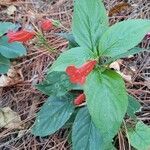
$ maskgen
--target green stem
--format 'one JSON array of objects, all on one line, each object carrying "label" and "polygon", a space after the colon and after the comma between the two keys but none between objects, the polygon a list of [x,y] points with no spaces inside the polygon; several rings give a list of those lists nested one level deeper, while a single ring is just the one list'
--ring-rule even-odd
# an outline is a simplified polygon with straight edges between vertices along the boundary
[{"label": "green stem", "polygon": [[40,41],[42,41],[40,44],[44,46],[49,52],[54,52],[56,50],[50,46],[49,45],[47,41],[47,40],[42,33],[38,33],[37,36],[39,37]]}]

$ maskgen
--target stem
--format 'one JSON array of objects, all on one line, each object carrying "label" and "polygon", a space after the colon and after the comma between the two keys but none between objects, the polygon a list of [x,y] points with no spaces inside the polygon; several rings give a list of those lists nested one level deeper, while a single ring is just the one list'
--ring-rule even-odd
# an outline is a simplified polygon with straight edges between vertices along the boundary
[{"label": "stem", "polygon": [[36,33],[38,37],[42,42],[40,44],[44,46],[49,52],[53,52],[56,50],[54,48],[50,47],[48,43],[46,38],[44,36],[42,32],[32,23],[32,24],[37,31],[36,32]]},{"label": "stem", "polygon": [[42,42],[40,44],[44,46],[49,52],[54,52],[56,50],[50,46],[49,45],[47,41],[47,40],[42,33],[38,33],[37,35]]}]

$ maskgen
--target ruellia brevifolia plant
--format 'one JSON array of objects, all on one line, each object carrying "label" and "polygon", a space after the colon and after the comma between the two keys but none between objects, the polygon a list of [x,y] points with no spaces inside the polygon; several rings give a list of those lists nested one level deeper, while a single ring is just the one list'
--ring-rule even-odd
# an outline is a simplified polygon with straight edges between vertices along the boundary
[{"label": "ruellia brevifolia plant", "polygon": [[150,30],[150,20],[136,19],[132,19],[120,22],[113,25],[109,26],[108,18],[106,12],[103,2],[99,0],[75,0],[74,7],[74,11],[72,29],[72,34],[68,34],[71,38],[70,49],[62,53],[50,68],[45,79],[42,83],[37,85],[37,88],[46,94],[50,96],[37,114],[35,123],[32,129],[34,135],[43,137],[54,133],[61,128],[69,128],[68,137],[71,135],[71,142],[74,150],[110,150],[115,149],[117,138],[117,133],[122,131],[122,133],[133,147],[140,150],[146,150],[150,149],[150,128],[139,120],[134,113],[140,109],[140,105],[135,98],[128,94],[126,90],[124,81],[119,74],[109,68],[109,64],[118,59],[126,57],[137,53],[142,50],[137,46]]}]

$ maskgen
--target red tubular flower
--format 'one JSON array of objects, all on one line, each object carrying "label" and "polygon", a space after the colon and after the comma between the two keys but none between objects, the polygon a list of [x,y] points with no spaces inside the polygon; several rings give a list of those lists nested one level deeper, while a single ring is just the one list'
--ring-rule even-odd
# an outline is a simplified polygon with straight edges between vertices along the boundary
[{"label": "red tubular flower", "polygon": [[89,61],[84,64],[80,68],[76,68],[76,67],[72,65],[73,66],[68,66],[66,70],[66,72],[70,78],[70,81],[75,84],[79,84],[83,85],[85,83],[86,77],[94,68],[97,63],[95,60],[90,60],[92,61]]},{"label": "red tubular flower", "polygon": [[85,102],[85,94],[81,94],[74,100],[74,104],[78,106],[79,105]]},{"label": "red tubular flower", "polygon": [[16,32],[12,31],[9,31],[7,34],[9,40],[8,41],[9,43],[13,42],[17,42],[15,41],[20,42],[25,42],[33,38],[34,38],[35,34],[35,32],[31,31],[21,30]]},{"label": "red tubular flower", "polygon": [[41,26],[42,30],[47,31],[49,31],[53,26],[53,24],[51,20],[47,19],[46,19],[41,22]]}]

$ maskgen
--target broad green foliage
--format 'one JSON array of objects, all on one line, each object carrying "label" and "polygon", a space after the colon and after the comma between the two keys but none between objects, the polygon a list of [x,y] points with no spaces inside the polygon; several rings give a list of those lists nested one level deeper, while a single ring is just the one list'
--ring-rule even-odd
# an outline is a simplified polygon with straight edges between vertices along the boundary
[{"label": "broad green foliage", "polygon": [[80,66],[81,65],[91,58],[95,57],[91,55],[93,54],[93,53],[84,48],[78,47],[77,48],[73,48],[61,54],[58,58],[54,63],[51,68],[50,71],[65,71],[67,66],[72,65]]},{"label": "broad green foliage", "polygon": [[8,70],[10,66],[10,62],[9,59],[6,58],[0,54],[0,73],[7,73]]},{"label": "broad green foliage", "polygon": [[89,75],[86,83],[84,87],[84,90],[86,95],[87,105],[93,121],[95,123],[96,127],[100,129],[103,135],[105,135],[106,141],[112,139],[115,135],[119,129],[120,126],[127,109],[128,101],[126,92],[123,80],[122,79],[118,74],[113,71],[109,70],[105,70],[107,71],[101,73],[98,69],[97,70],[93,72]]},{"label": "broad green foliage", "polygon": [[[125,115],[126,114],[131,117],[134,122],[137,121],[135,114],[140,108],[140,104],[131,96],[127,94],[124,82],[120,75],[108,68],[108,64],[118,59],[133,55],[142,51],[142,49],[137,46],[148,32],[150,32],[150,21],[148,20],[136,19],[123,21],[109,27],[107,13],[101,0],[75,0],[72,31],[73,34],[57,34],[68,40],[72,48],[62,53],[51,67],[44,82],[37,86],[39,90],[50,96],[47,102],[42,107],[41,111],[37,114],[37,118],[33,130],[33,134],[40,136],[44,136],[52,134],[62,127],[69,124],[70,125],[74,121],[72,131],[72,136],[73,150],[114,150],[115,148],[112,143],[113,139],[119,130]],[[146,150],[150,149],[150,138],[149,128],[145,125],[138,123],[135,130],[129,130],[129,139],[131,140],[131,144],[136,148],[140,150]],[[71,90],[71,95],[85,93],[86,101],[84,108],[76,105],[76,110],[73,105],[74,98],[67,97],[70,100],[66,100],[67,96],[65,94]],[[71,67],[69,68],[73,77],[81,79],[86,76],[86,82],[82,85],[72,85],[69,80],[69,75],[65,75],[66,68],[72,65],[76,67],[81,67],[76,70],[76,75]],[[95,68],[90,70],[91,66],[87,62],[88,60],[97,61]],[[68,119],[73,112],[78,111],[77,116],[74,112],[73,119]],[[80,100],[80,96],[74,100]],[[142,138],[146,139],[144,144]],[[52,96],[58,96],[53,98]]]},{"label": "broad green foliage", "polygon": [[117,150],[113,144],[112,143],[108,146],[109,147],[104,150]]},{"label": "broad green foliage", "polygon": [[105,149],[101,146],[103,146],[103,140],[100,134],[100,132],[95,126],[91,119],[91,117],[89,113],[87,108],[85,107],[86,108],[81,108],[78,113],[74,122],[72,134],[73,148],[75,150],[98,150]]},{"label": "broad green foliage", "polygon": [[150,20],[134,19],[133,20],[129,20],[123,21],[112,26],[105,32],[99,42],[99,51],[100,55],[112,57],[115,57],[122,54],[127,52],[130,49],[134,47],[138,44],[139,44],[146,34],[147,33],[150,31]]},{"label": "broad green foliage", "polygon": [[73,23],[73,33],[75,37],[76,42],[82,47],[87,48],[93,51],[95,51],[97,48],[98,42],[103,33],[105,32],[108,27],[108,18],[106,14],[106,11],[102,2],[103,1],[97,0],[75,0],[74,10]]},{"label": "broad green foliage", "polygon": [[67,96],[59,97],[52,97],[48,98],[48,99],[42,107],[40,111],[37,115],[37,117],[34,126],[32,130],[32,132],[34,135],[43,137],[54,133],[62,127],[70,117],[74,110],[74,107],[72,103],[73,96],[69,95],[65,95]]},{"label": "broad green foliage", "polygon": [[127,114],[134,119],[135,117],[136,119],[135,113],[140,110],[141,105],[140,104],[136,99],[137,98],[132,97],[134,96],[128,95],[128,103]]},{"label": "broad green foliage", "polygon": [[0,22],[0,36],[1,36],[6,33],[10,30],[14,29],[16,27],[15,24],[14,24],[10,22]]},{"label": "broad green foliage", "polygon": [[26,50],[24,46],[20,43],[18,42],[8,43],[8,39],[5,35],[4,37],[0,38],[0,53],[7,58],[14,58],[25,55],[26,54]]},{"label": "broad green foliage", "polygon": [[140,52],[144,51],[146,50],[138,47],[135,47],[131,49],[126,52],[116,56],[112,58],[108,59],[108,61],[107,61],[103,64],[108,64],[113,62],[117,60],[118,59],[123,58],[127,58],[125,57],[131,56]]},{"label": "broad green foliage", "polygon": [[150,148],[150,127],[149,127],[143,123],[142,122],[138,122],[136,125],[135,129],[132,128],[131,130],[130,128],[128,132],[129,140],[132,146],[136,148],[138,150],[149,150]]},{"label": "broad green foliage", "polygon": [[41,91],[47,95],[52,96],[52,95],[55,96],[62,96],[64,95],[73,88],[76,86],[74,84],[70,83],[69,78],[65,72],[51,72],[53,73],[49,73],[46,78],[42,83],[37,85],[37,88]]},{"label": "broad green foliage", "polygon": [[75,39],[72,33],[68,33],[64,32],[65,33],[59,33],[55,35],[57,35],[63,38],[64,38],[69,41],[69,48],[78,47],[79,47],[79,46],[75,40]]},{"label": "broad green foliage", "polygon": [[[72,127],[73,124],[77,114],[80,109],[78,108],[76,108],[74,112],[72,114],[69,119],[65,124],[63,127],[63,128],[67,128]],[[70,137],[71,139],[71,134]]]},{"label": "broad green foliage", "polygon": [[22,56],[26,54],[26,50],[24,46],[20,43],[16,42],[12,43],[8,43],[8,39],[6,35],[3,34],[5,34],[10,30],[12,30],[18,27],[16,25],[9,22],[0,22],[0,73],[7,73],[8,70],[10,66],[10,60],[8,59],[12,58],[16,58],[20,56]]}]

